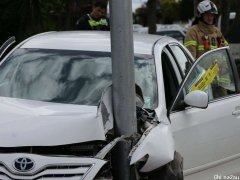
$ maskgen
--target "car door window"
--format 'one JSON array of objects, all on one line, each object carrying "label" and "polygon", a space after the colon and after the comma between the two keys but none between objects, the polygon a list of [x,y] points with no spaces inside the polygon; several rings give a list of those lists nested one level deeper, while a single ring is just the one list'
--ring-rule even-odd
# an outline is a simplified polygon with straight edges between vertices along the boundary
[{"label": "car door window", "polygon": [[165,51],[163,51],[161,55],[162,62],[163,76],[164,81],[165,95],[167,109],[169,107],[174,97],[176,96],[179,85],[176,73],[176,68],[175,70],[171,62],[171,59]]},{"label": "car door window", "polygon": [[189,70],[191,66],[191,64],[192,64],[190,59],[182,49],[177,45],[171,45],[169,46],[172,52],[174,57],[175,57],[176,62],[178,65],[182,73],[183,78],[187,73]]},{"label": "car door window", "polygon": [[[197,90],[205,91],[208,95],[209,97],[209,101],[211,101],[228,96],[232,94],[236,93],[236,86],[234,81],[232,68],[230,64],[230,60],[227,52],[225,48],[221,50],[214,51],[212,52],[207,54],[199,60],[197,64],[195,64],[193,69],[191,71],[187,78],[186,82],[184,82],[184,85],[181,92],[186,95],[187,94],[192,91]],[[178,103],[179,101],[179,97],[177,101]]]}]

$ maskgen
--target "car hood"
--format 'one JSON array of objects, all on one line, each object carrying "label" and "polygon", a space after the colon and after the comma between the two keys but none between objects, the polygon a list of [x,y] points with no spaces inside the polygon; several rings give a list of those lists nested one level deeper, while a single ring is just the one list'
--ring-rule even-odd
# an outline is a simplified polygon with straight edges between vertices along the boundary
[{"label": "car hood", "polygon": [[84,142],[96,140],[105,140],[104,126],[101,118],[97,114],[97,107],[93,106],[88,106],[68,104],[55,103],[21,99],[0,97],[0,114],[1,118],[0,123],[0,147],[8,147],[31,146],[47,146],[60,145]]}]

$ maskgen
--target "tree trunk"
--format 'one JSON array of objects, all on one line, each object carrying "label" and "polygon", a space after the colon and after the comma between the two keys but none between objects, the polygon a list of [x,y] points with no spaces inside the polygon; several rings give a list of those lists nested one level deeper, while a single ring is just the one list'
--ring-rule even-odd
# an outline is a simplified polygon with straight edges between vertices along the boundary
[{"label": "tree trunk", "polygon": [[74,16],[76,13],[76,7],[77,5],[75,0],[69,0],[67,1],[66,2],[66,13],[67,11],[66,16],[65,23],[64,27],[65,25],[64,29],[66,30],[70,30],[73,26],[74,21],[73,23],[72,20]]},{"label": "tree trunk", "polygon": [[229,21],[228,17],[229,18],[228,16],[230,11],[230,4],[231,2],[227,0],[221,0],[225,2],[221,2],[221,10],[222,8],[221,14],[220,14],[222,18],[221,19],[221,30],[223,34],[227,35],[229,31]]},{"label": "tree trunk", "polygon": [[147,4],[148,14],[148,29],[149,27],[148,32],[150,34],[155,34],[156,32],[156,0],[148,0]]},{"label": "tree trunk", "polygon": [[197,15],[197,10],[198,0],[194,0],[194,10],[193,14],[194,12],[194,17],[198,16]]},{"label": "tree trunk", "polygon": [[[220,12],[222,17],[221,27],[223,28],[221,30],[222,32],[229,42],[230,43],[238,43],[240,42],[240,38],[239,34],[240,24],[239,25],[240,19],[240,11],[239,0],[230,0],[232,1],[226,0],[221,0],[224,1],[220,3],[222,11]],[[231,12],[236,12],[236,16],[235,19],[229,19],[229,13]]]}]

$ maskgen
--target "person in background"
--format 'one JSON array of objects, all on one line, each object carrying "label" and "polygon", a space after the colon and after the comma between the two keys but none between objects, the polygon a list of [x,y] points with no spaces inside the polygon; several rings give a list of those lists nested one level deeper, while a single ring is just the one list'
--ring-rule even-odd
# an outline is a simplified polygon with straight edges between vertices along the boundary
[{"label": "person in background", "polygon": [[196,59],[204,53],[210,50],[229,45],[228,44],[228,43],[225,39],[220,31],[215,25],[217,20],[218,14],[218,10],[215,4],[209,0],[203,0],[198,4],[197,9],[197,16],[194,22],[193,21],[193,26],[188,30],[185,37],[184,42],[185,47],[189,50],[195,59]]},{"label": "person in background", "polygon": [[76,27],[77,30],[98,30],[109,31],[110,29],[109,19],[105,16],[106,14],[107,7],[107,3],[103,1],[96,1],[93,3],[92,10],[90,13],[91,14],[87,14],[81,17],[77,20]]}]

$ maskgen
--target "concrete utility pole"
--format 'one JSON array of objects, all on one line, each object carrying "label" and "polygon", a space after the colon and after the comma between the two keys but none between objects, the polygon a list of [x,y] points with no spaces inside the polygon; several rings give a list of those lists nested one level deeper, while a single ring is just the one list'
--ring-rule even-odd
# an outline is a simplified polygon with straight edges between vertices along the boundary
[{"label": "concrete utility pole", "polygon": [[[132,0],[110,0],[110,11],[111,33],[111,41],[112,61],[113,77],[112,75],[113,85],[113,105],[115,121],[115,132],[117,136],[125,135],[126,136],[130,136],[134,134],[137,130],[136,118],[135,95],[135,87],[134,66],[133,43],[132,18]],[[121,142],[116,146],[114,155],[115,161],[113,166],[114,170],[114,174],[117,179],[122,179],[126,180],[131,179],[132,174],[130,168],[128,156],[129,152],[131,148],[131,140]]]}]

